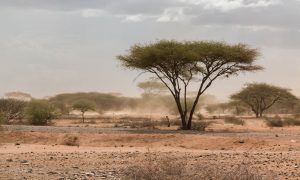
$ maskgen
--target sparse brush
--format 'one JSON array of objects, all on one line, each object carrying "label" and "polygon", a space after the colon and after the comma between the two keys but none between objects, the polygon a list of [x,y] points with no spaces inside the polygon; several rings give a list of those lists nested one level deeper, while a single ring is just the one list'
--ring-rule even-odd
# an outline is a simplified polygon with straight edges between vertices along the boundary
[{"label": "sparse brush", "polygon": [[256,168],[249,163],[242,162],[228,169],[224,169],[221,164],[206,164],[198,162],[191,164],[186,160],[180,160],[175,158],[167,157],[159,157],[148,152],[141,164],[137,165],[133,165],[126,168],[123,171],[121,179],[126,180],[191,180],[196,180],[200,179],[207,180],[217,179],[224,180],[253,180],[270,179],[274,179],[275,175],[269,171],[264,171],[263,173],[257,168]]},{"label": "sparse brush", "polygon": [[293,126],[300,126],[300,120],[292,118],[286,118],[284,119],[278,116],[276,116],[272,118],[266,118],[266,124],[270,127],[276,127]]},{"label": "sparse brush", "polygon": [[267,126],[272,127],[282,127],[284,126],[284,122],[280,117],[276,116],[272,118],[265,118],[265,123],[266,121]]},{"label": "sparse brush", "polygon": [[176,120],[170,121],[171,125],[176,126],[181,126],[181,120],[177,119],[179,120]]},{"label": "sparse brush", "polygon": [[204,120],[205,118],[205,116],[200,113],[199,113],[195,116],[197,116],[198,120]]},{"label": "sparse brush", "polygon": [[160,159],[156,156],[152,155],[151,153],[147,153],[143,164],[141,164],[138,166],[134,165],[129,167],[124,170],[122,179],[127,180],[177,180],[182,179],[184,171],[185,171],[186,162],[176,161],[175,162],[172,158],[166,157],[160,158]]},{"label": "sparse brush", "polygon": [[205,131],[207,127],[211,124],[213,123],[209,121],[195,121],[194,123],[193,121],[192,128],[194,130],[201,131]]},{"label": "sparse brush", "polygon": [[79,146],[80,145],[79,142],[79,138],[76,136],[66,136],[64,139],[62,144],[64,145],[71,146]]},{"label": "sparse brush", "polygon": [[227,123],[238,125],[244,125],[245,124],[244,120],[241,119],[233,116],[228,116],[227,118],[226,116],[224,120],[226,124]]},{"label": "sparse brush", "polygon": [[287,118],[284,120],[284,124],[288,126],[300,126],[300,120],[292,118]]},{"label": "sparse brush", "polygon": [[294,118],[299,119],[300,117],[300,113],[297,113],[293,115]]},{"label": "sparse brush", "polygon": [[132,128],[144,128],[155,129],[156,122],[155,124],[155,122],[148,119],[147,120],[141,121],[132,121],[126,122],[122,125],[125,126]]}]

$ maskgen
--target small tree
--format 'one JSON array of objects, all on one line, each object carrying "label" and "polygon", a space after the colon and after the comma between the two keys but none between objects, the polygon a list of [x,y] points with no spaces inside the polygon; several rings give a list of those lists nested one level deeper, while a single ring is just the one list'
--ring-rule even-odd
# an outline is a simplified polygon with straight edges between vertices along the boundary
[{"label": "small tree", "polygon": [[[168,89],[171,93],[174,99],[181,118],[182,129],[191,129],[193,116],[197,106],[200,97],[212,84],[217,79],[223,77],[228,77],[232,75],[236,75],[240,72],[254,71],[262,69],[261,67],[254,64],[259,52],[243,44],[231,45],[221,42],[189,41],[182,42],[162,40],[152,44],[140,45],[140,44],[132,46],[128,54],[117,57],[127,69],[128,68],[141,70],[155,75]],[[188,99],[187,95],[191,91],[190,87],[196,87],[197,94],[193,99],[192,105],[188,107]],[[197,84],[192,85],[193,81]]]},{"label": "small tree", "polygon": [[27,103],[27,102],[14,99],[0,99],[0,115],[1,113],[3,123],[6,123],[11,120],[21,120],[23,117],[24,113],[24,109]]},{"label": "small tree", "polygon": [[234,114],[239,115],[243,114],[247,112],[249,112],[249,107],[244,103],[240,101],[231,101],[227,103],[228,107],[228,108],[233,110]]},{"label": "small tree", "polygon": [[250,84],[247,84],[245,88],[244,88],[239,92],[231,96],[231,100],[239,101],[248,105],[255,114],[257,118],[262,117],[264,112],[270,108],[276,103],[287,100],[293,100],[297,99],[294,95],[290,93],[288,89],[286,89],[270,85],[263,83],[254,83]]},{"label": "small tree", "polygon": [[86,100],[79,100],[81,101],[77,101],[75,104],[74,102],[73,109],[78,110],[82,113],[82,122],[83,124],[85,120],[85,116],[84,116],[86,112],[90,110],[94,110],[95,108],[95,106],[93,102]]},{"label": "small tree", "polygon": [[29,103],[25,110],[25,113],[30,124],[35,125],[46,125],[55,117],[54,113],[54,109],[52,105],[48,102],[43,100],[36,100],[29,102]]}]

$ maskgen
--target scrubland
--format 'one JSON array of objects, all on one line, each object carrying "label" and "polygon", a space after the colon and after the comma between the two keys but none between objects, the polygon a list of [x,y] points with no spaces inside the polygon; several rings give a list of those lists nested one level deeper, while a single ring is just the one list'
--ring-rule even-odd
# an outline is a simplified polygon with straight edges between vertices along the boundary
[{"label": "scrubland", "polygon": [[197,123],[206,128],[188,131],[178,130],[180,124],[175,116],[170,118],[170,128],[165,117],[147,117],[124,115],[96,116],[88,118],[85,123],[81,123],[80,118],[62,119],[53,120],[50,126],[10,125],[3,125],[1,130],[0,151],[0,179],[300,179],[300,126],[292,123],[291,118],[287,119],[281,118],[286,123],[281,127],[276,126],[270,127],[270,121],[278,121],[277,117],[262,119],[247,117],[207,117],[201,120],[195,120],[195,127]]}]

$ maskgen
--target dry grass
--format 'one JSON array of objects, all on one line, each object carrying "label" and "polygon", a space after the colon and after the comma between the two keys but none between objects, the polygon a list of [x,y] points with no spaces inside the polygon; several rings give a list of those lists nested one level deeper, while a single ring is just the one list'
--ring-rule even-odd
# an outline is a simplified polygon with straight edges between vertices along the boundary
[{"label": "dry grass", "polygon": [[233,116],[229,116],[224,118],[224,122],[227,123],[238,125],[243,125],[246,123],[241,119]]},{"label": "dry grass", "polygon": [[300,126],[300,120],[293,118],[282,118],[278,116],[276,116],[272,118],[267,118],[265,119],[267,126],[272,127],[276,127],[293,126]]},{"label": "dry grass", "polygon": [[79,140],[80,139],[76,136],[67,136],[69,135],[65,136],[63,140],[62,145],[73,146],[79,146],[80,145]]},{"label": "dry grass", "polygon": [[201,120],[199,121],[194,121],[192,124],[192,129],[194,130],[201,131],[205,131],[207,127],[211,124],[213,123],[211,121],[207,121]]},{"label": "dry grass", "polygon": [[122,179],[127,180],[177,180],[181,179],[182,176],[183,178],[183,172],[184,174],[186,164],[182,164],[187,162],[172,161],[174,160],[166,157],[162,159],[158,159],[158,157],[157,156],[153,156],[151,153],[147,153],[146,156],[144,163],[138,166],[137,165],[131,166],[124,170]]},{"label": "dry grass", "polygon": [[227,168],[222,167],[222,165],[218,164],[209,164],[198,162],[194,164],[189,164],[188,160],[179,160],[175,158],[167,157],[159,158],[151,153],[147,153],[143,164],[130,166],[123,171],[121,179],[128,180],[197,180],[201,179],[206,180],[253,180],[270,179],[274,179],[275,175],[269,171],[263,173],[257,168],[253,166],[249,163],[242,162],[233,167]]},{"label": "dry grass", "polygon": [[284,120],[284,124],[288,126],[300,126],[300,120],[292,118],[287,118]]}]

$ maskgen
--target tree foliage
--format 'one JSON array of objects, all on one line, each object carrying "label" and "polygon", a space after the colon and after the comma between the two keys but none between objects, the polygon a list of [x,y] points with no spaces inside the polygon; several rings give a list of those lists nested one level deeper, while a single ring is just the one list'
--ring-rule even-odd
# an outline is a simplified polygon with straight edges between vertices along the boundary
[{"label": "tree foliage", "polygon": [[167,90],[164,84],[158,81],[154,80],[149,80],[151,81],[146,81],[138,83],[138,87],[144,91],[142,95],[144,96],[148,96],[162,94]]},{"label": "tree foliage", "polygon": [[107,93],[89,92],[85,93],[81,92],[82,93],[70,93],[60,94],[53,97],[48,100],[60,111],[60,112],[64,114],[64,115],[69,113],[75,103],[81,100],[87,100],[91,102],[95,105],[95,109],[94,110],[100,113],[102,113],[106,111],[116,111],[121,110],[127,108],[133,108],[135,107],[137,103],[136,99],[127,97],[124,97],[118,94],[112,93]]},{"label": "tree foliage", "polygon": [[73,108],[73,109],[78,110],[82,113],[82,121],[84,124],[85,118],[84,116],[86,112],[91,110],[95,110],[95,106],[93,102],[92,101],[81,99],[83,100],[80,100],[74,103]]},{"label": "tree foliage", "polygon": [[29,102],[25,110],[25,113],[28,120],[30,124],[35,125],[47,125],[55,116],[54,111],[54,107],[48,102],[44,100],[34,100],[30,102]]},{"label": "tree foliage", "polygon": [[254,83],[250,84],[247,84],[245,88],[244,88],[239,92],[231,96],[231,100],[232,99],[236,101],[239,101],[248,105],[254,113],[255,113],[256,117],[262,117],[264,112],[270,108],[277,103],[289,101],[293,101],[297,99],[293,94],[292,95],[288,89],[287,89],[263,83]]},{"label": "tree foliage", "polygon": [[14,99],[0,99],[0,113],[2,118],[2,122],[5,123],[6,123],[11,120],[20,120],[22,119],[24,114],[23,113],[25,107],[27,103],[26,102]]},{"label": "tree foliage", "polygon": [[16,91],[12,92],[9,92],[5,93],[5,97],[8,99],[13,99],[21,101],[29,101],[33,99],[31,95],[27,93]]},{"label": "tree foliage", "polygon": [[[253,71],[262,69],[261,67],[254,64],[256,59],[259,54],[257,50],[250,47],[244,44],[230,45],[224,42],[188,41],[181,42],[175,41],[162,40],[154,43],[143,45],[139,44],[132,46],[127,54],[119,56],[118,57],[124,67],[140,70],[153,74],[166,86],[172,95],[176,103],[178,111],[181,117],[182,127],[184,129],[191,129],[193,116],[200,97],[211,85],[217,78],[228,77],[232,75],[236,75],[240,72]],[[190,86],[192,82],[196,82],[197,92],[191,107],[188,107],[188,100],[187,95],[190,90],[191,92]]]}]

